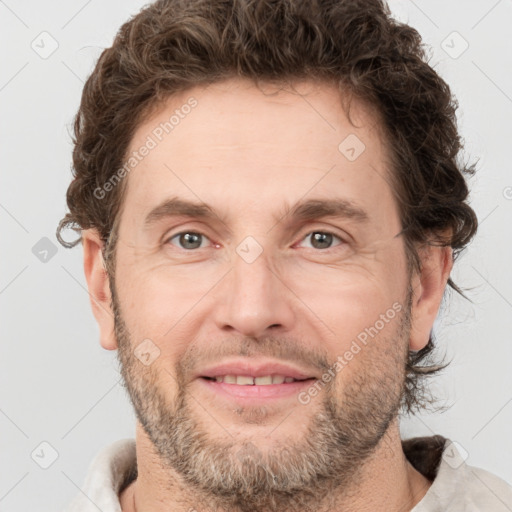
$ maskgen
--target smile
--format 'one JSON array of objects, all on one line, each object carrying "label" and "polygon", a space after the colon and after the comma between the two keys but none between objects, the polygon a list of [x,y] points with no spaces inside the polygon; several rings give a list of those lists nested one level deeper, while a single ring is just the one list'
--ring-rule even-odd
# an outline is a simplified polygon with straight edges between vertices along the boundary
[{"label": "smile", "polygon": [[271,375],[256,377],[241,375],[222,375],[224,376],[208,377],[203,377],[209,380],[226,383],[226,384],[249,385],[266,385],[290,383],[309,379],[296,379],[292,377],[288,377],[283,375]]}]

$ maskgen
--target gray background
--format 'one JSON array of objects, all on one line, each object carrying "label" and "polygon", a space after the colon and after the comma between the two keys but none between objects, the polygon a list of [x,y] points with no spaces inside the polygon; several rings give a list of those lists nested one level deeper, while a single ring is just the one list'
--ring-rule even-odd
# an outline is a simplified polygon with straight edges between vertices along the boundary
[{"label": "gray background", "polygon": [[[0,0],[0,36],[2,59],[0,79],[1,158],[0,221],[2,232],[0,291],[2,353],[0,359],[0,510],[12,512],[35,510],[43,512],[60,510],[79,490],[92,457],[104,446],[120,438],[134,437],[134,417],[122,386],[114,353],[103,350],[99,344],[97,327],[90,308],[82,266],[81,246],[66,251],[55,240],[55,228],[65,212],[65,192],[71,177],[71,128],[83,84],[102,48],[110,45],[119,26],[144,5],[142,1],[66,1],[27,2]],[[479,174],[471,180],[472,202],[481,224],[477,238],[456,265],[452,275],[461,286],[470,287],[473,304],[451,294],[435,324],[439,346],[454,362],[431,386],[449,410],[402,421],[402,436],[441,434],[458,442],[469,464],[485,468],[512,483],[512,338],[512,299],[510,222],[512,211],[512,175],[510,168],[512,97],[511,37],[512,4],[510,0],[469,1],[393,1],[389,4],[398,18],[417,28],[432,49],[432,64],[450,84],[460,103],[459,120],[468,158],[479,159]],[[43,54],[59,44],[50,56]]]}]

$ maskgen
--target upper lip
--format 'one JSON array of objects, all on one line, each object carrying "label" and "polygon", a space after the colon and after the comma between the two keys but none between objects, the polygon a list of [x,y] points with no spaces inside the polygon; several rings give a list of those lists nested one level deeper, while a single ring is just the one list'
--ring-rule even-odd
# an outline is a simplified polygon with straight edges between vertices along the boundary
[{"label": "upper lip", "polygon": [[276,361],[266,360],[242,359],[227,361],[202,369],[195,377],[212,377],[228,375],[259,377],[271,375],[281,375],[285,377],[291,377],[295,379],[303,379],[314,378],[313,374],[305,370],[300,369],[289,364]]}]

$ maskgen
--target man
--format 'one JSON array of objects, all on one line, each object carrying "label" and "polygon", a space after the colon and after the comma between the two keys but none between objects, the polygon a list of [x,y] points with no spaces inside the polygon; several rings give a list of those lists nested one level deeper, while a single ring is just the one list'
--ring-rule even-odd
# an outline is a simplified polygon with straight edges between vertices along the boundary
[{"label": "man", "polygon": [[84,269],[103,348],[118,351],[122,376],[137,416],[136,439],[124,439],[106,448],[93,459],[84,487],[68,511],[139,512],[184,511],[413,511],[512,510],[512,489],[500,478],[465,463],[455,444],[441,436],[400,440],[398,412],[419,410],[430,402],[421,379],[443,368],[430,359],[433,346],[432,328],[447,284],[459,290],[449,277],[455,258],[477,231],[476,215],[468,205],[464,175],[474,171],[456,162],[460,146],[455,120],[455,106],[448,87],[426,62],[416,30],[394,21],[380,0],[326,2],[161,0],[148,6],[122,27],[112,47],[104,51],[85,87],[75,126],[74,179],[68,190],[69,213],[59,224],[77,229],[84,249]]}]

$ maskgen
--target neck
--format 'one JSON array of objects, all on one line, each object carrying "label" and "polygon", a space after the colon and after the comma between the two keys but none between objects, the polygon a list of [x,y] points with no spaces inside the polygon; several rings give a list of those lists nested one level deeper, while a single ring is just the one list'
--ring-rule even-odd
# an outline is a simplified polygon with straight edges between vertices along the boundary
[{"label": "neck", "polygon": [[[382,509],[382,503],[386,503],[386,512],[403,512],[411,510],[425,495],[432,483],[412,467],[404,455],[401,444],[398,421],[394,421],[372,455],[363,463],[351,485],[342,489],[334,488],[322,502],[315,501],[314,511],[336,512],[343,510],[373,511]],[[138,477],[120,494],[120,501],[123,512],[139,512],[143,511],[162,512],[170,510],[178,512],[209,512],[213,510],[220,512],[239,512],[235,509],[209,509],[207,504],[211,504],[213,500],[203,495],[196,489],[188,488],[177,473],[170,474],[163,466],[151,442],[138,422],[136,436],[136,446]]]}]

